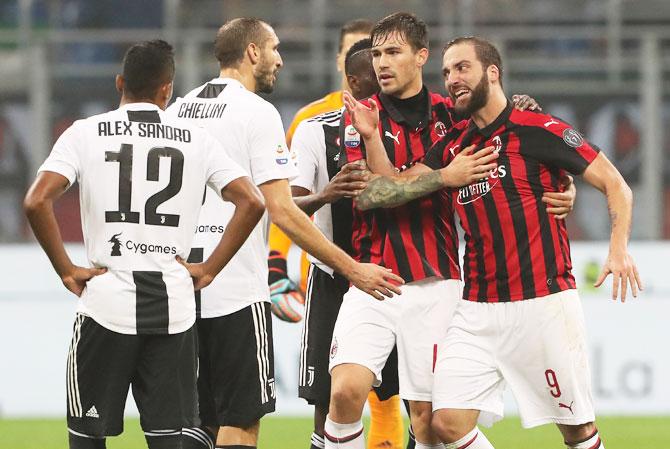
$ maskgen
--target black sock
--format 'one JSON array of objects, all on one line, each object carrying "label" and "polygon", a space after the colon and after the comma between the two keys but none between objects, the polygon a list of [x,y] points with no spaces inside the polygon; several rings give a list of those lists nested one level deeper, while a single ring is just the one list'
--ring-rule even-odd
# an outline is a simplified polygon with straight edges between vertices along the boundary
[{"label": "black sock", "polygon": [[69,449],[106,449],[106,442],[105,438],[95,438],[77,435],[70,432],[69,435]]},{"label": "black sock", "polygon": [[214,449],[215,445],[215,436],[211,434],[210,430],[206,428],[199,428],[186,428],[182,429],[182,441],[183,449]]},{"label": "black sock", "polygon": [[182,439],[181,430],[170,430],[168,431],[145,431],[145,438],[149,449],[182,449]]},{"label": "black sock", "polygon": [[414,449],[416,445],[416,441],[411,424],[408,428],[408,434],[409,436],[407,445],[406,449]]},{"label": "black sock", "polygon": [[325,444],[324,437],[314,432],[311,436],[311,442],[310,449],[323,449],[325,448]]}]

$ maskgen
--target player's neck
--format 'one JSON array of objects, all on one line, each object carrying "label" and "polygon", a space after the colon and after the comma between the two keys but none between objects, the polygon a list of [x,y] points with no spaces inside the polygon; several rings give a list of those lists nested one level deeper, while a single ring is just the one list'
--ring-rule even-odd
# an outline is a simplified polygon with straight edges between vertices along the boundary
[{"label": "player's neck", "polygon": [[504,111],[507,106],[507,99],[502,90],[496,86],[493,86],[489,94],[489,97],[484,107],[474,112],[471,117],[478,128],[482,129],[489,125]]},{"label": "player's neck", "polygon": [[403,92],[399,92],[395,97],[399,99],[405,99],[413,97],[417,95],[422,91],[423,87],[422,77],[418,77],[411,82]]},{"label": "player's neck", "polygon": [[[121,107],[125,105],[136,103],[147,103],[154,104],[160,107],[160,106],[155,100],[149,99],[137,99],[130,97],[126,95],[122,95],[119,105],[119,107]],[[165,108],[160,108],[163,109]]]},{"label": "player's neck", "polygon": [[221,68],[219,76],[222,78],[229,78],[234,79],[238,81],[248,90],[255,93],[256,91],[256,81],[251,70],[245,70],[242,66],[235,68]]}]

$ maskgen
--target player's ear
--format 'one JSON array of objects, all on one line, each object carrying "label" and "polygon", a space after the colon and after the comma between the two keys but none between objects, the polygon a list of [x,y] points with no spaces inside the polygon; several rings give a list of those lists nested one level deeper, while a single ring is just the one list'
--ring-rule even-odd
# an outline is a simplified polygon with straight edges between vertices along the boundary
[{"label": "player's ear", "polygon": [[356,76],[352,75],[347,75],[346,77],[348,86],[350,87],[350,93],[351,91],[353,96],[353,92],[358,90],[358,86],[359,82]]},{"label": "player's ear", "polygon": [[495,82],[499,81],[500,75],[499,68],[495,65],[491,64],[487,69],[487,75],[490,83],[491,82]]},{"label": "player's ear", "polygon": [[416,57],[417,67],[421,67],[427,62],[429,54],[429,50],[426,48],[422,48],[416,52]]},{"label": "player's ear", "polygon": [[254,43],[250,43],[247,47],[246,51],[248,58],[249,56],[250,61],[253,65],[257,64],[260,59],[260,47],[259,47]]},{"label": "player's ear", "polygon": [[171,82],[165,84],[161,86],[160,91],[161,99],[164,105],[165,105],[164,110],[172,97],[173,93],[173,81],[169,81]]},{"label": "player's ear", "polygon": [[124,89],[125,81],[122,75],[118,74],[117,73],[115,80],[115,85],[118,92],[122,94]]}]

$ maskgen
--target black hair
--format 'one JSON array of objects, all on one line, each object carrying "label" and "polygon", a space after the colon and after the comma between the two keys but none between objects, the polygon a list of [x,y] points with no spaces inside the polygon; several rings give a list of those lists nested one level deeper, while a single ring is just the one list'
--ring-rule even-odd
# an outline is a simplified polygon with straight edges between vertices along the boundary
[{"label": "black hair", "polygon": [[414,14],[403,12],[397,12],[382,19],[375,25],[371,32],[373,46],[377,46],[382,44],[395,32],[416,51],[429,46],[428,40],[427,29],[425,22],[417,18]]},{"label": "black hair", "polygon": [[350,75],[352,71],[355,64],[359,56],[362,56],[367,53],[369,57],[372,43],[370,38],[366,38],[356,42],[351,46],[346,55],[344,62],[345,74]]},{"label": "black hair", "polygon": [[498,50],[493,43],[483,38],[475,36],[466,36],[462,37],[458,37],[448,42],[443,49],[443,55],[452,46],[464,43],[471,43],[474,47],[477,58],[481,63],[484,70],[486,70],[489,66],[494,65],[498,68],[500,85],[502,86],[503,68],[501,56]]},{"label": "black hair", "polygon": [[135,44],[126,51],[123,61],[124,92],[136,99],[146,99],[153,98],[161,86],[173,80],[175,71],[174,55],[173,46],[162,40],[151,40]]}]

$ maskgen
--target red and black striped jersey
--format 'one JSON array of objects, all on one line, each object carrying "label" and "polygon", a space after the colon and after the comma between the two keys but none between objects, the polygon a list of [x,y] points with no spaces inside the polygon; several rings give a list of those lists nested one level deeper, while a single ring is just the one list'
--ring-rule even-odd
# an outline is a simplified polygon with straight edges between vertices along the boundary
[{"label": "red and black striped jersey", "polygon": [[[405,205],[391,209],[381,209],[362,211],[354,207],[352,241],[353,257],[360,261],[376,263],[389,268],[408,282],[436,276],[448,279],[460,279],[458,259],[458,238],[455,228],[453,207],[451,197],[444,191],[410,202]],[[451,101],[424,88],[426,103],[424,117],[412,124],[394,104],[391,98],[381,93],[373,97],[379,106],[380,114],[379,131],[389,158],[396,168],[402,171],[422,160],[427,152],[453,125]],[[341,165],[365,158],[364,144],[352,125],[349,114],[345,113],[340,129]]]},{"label": "red and black striped jersey", "polygon": [[437,169],[449,163],[462,148],[475,144],[475,151],[493,145],[499,153],[496,169],[492,170],[487,178],[459,189],[451,189],[452,198],[465,233],[466,248],[463,265],[465,285],[463,299],[484,302],[502,302],[535,298],[577,287],[571,271],[570,249],[565,222],[551,217],[541,199],[543,193],[560,190],[559,179],[565,171],[580,175],[596,157],[599,150],[588,142],[569,125],[548,114],[515,110],[509,101],[506,109],[487,127],[480,129],[471,121],[461,122],[430,150],[423,163],[432,168]]}]

